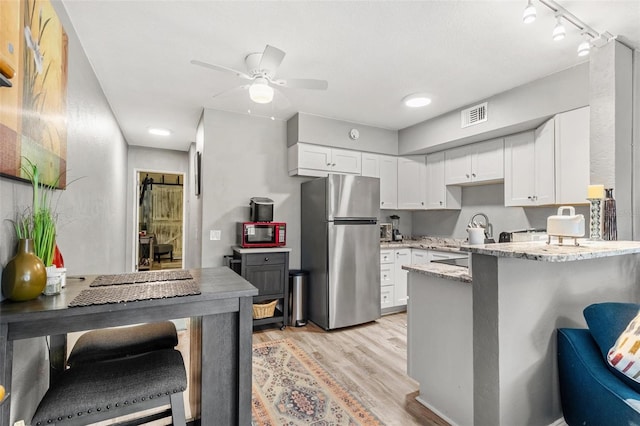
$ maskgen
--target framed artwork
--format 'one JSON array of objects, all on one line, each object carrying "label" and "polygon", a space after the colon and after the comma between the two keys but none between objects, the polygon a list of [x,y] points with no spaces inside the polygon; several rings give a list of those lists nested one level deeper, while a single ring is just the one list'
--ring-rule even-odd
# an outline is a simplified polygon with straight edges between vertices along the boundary
[{"label": "framed artwork", "polygon": [[194,159],[194,178],[195,196],[199,196],[201,192],[201,153],[197,150]]},{"label": "framed artwork", "polygon": [[66,186],[67,128],[67,64],[68,42],[67,36],[50,0],[0,0],[0,59],[15,70],[15,75],[10,79],[11,87],[0,87],[0,139],[2,146],[0,153],[0,175],[11,178],[27,180],[21,168],[27,160],[37,165],[41,174],[41,182],[61,188]]}]

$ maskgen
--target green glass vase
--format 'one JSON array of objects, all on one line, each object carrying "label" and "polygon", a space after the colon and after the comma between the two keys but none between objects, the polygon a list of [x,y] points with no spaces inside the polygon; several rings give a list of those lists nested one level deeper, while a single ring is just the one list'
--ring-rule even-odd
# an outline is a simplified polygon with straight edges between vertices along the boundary
[{"label": "green glass vase", "polygon": [[20,239],[18,243],[18,248],[17,253],[6,265],[2,273],[2,292],[5,297],[13,301],[24,301],[37,298],[42,292],[45,287],[47,279],[46,270],[44,264],[41,259],[34,254],[33,240],[29,239]]}]

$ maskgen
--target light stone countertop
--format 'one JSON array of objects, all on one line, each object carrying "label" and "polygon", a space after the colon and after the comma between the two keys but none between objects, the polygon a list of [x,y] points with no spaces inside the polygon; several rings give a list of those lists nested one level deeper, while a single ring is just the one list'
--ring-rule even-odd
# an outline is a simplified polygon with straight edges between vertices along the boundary
[{"label": "light stone countertop", "polygon": [[591,259],[631,254],[640,253],[640,241],[591,241],[587,239],[578,239],[579,246],[573,245],[573,240],[566,238],[564,245],[559,245],[555,239],[549,246],[545,241],[489,244],[481,245],[462,245],[460,249],[464,252],[500,257],[518,258],[530,260],[552,262],[562,262]]},{"label": "light stone countertop", "polygon": [[409,265],[403,265],[402,269],[412,272],[425,275],[468,283],[472,283],[472,278],[469,274],[468,268],[460,266],[457,266],[432,262],[427,264]]},{"label": "light stone countertop", "polygon": [[426,249],[459,253],[461,245],[465,243],[465,240],[459,239],[439,237],[418,237],[411,239],[406,239],[401,242],[381,242],[380,245],[381,249],[407,248]]}]

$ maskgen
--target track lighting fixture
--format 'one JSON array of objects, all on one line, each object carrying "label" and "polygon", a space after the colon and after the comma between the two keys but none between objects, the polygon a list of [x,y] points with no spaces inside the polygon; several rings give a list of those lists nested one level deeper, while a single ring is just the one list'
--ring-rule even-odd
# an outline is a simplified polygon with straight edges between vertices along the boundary
[{"label": "track lighting fixture", "polygon": [[559,41],[564,39],[566,35],[566,30],[562,22],[562,15],[558,15],[557,18],[557,22],[552,34],[552,37],[554,41]]},{"label": "track lighting fixture", "polygon": [[[537,1],[555,13],[556,23],[552,33],[552,38],[556,41],[564,39],[566,35],[566,29],[563,23],[563,20],[571,24],[578,29],[585,38],[579,45],[577,50],[578,56],[585,56],[589,54],[591,46],[599,47],[615,39],[617,37],[606,31],[599,32],[583,22],[565,8],[561,6],[554,0],[539,0]],[[536,18],[536,12],[535,8],[532,4],[533,0],[527,0],[527,5],[523,14],[523,23],[532,23]]]},{"label": "track lighting fixture", "polygon": [[590,43],[587,39],[578,46],[577,51],[578,56],[582,57],[583,56],[589,55],[590,51]]},{"label": "track lighting fixture", "polygon": [[524,11],[523,16],[523,22],[527,24],[534,22],[536,18],[536,10],[534,6],[532,4],[532,0],[528,0],[527,6]]}]

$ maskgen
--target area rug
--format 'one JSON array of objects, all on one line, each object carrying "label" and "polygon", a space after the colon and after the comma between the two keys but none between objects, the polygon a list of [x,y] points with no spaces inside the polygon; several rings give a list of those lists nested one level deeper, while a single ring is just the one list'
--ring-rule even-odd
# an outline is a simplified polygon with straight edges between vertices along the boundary
[{"label": "area rug", "polygon": [[253,351],[252,425],[256,426],[307,425],[327,426],[331,425],[360,426],[382,425],[382,423],[311,357],[289,339],[253,344]]}]

